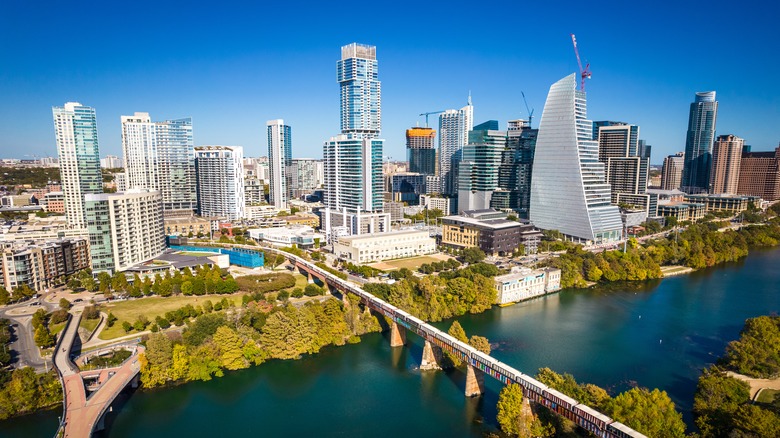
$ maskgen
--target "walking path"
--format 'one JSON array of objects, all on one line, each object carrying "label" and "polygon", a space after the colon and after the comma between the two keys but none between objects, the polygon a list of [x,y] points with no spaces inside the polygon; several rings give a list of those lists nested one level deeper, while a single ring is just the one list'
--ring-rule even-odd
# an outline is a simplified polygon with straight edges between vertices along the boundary
[{"label": "walking path", "polygon": [[762,379],[754,378],[740,374],[731,371],[727,371],[726,375],[744,381],[750,385],[750,393],[751,399],[755,399],[756,396],[761,389],[767,389],[780,390],[780,377],[773,379]]}]

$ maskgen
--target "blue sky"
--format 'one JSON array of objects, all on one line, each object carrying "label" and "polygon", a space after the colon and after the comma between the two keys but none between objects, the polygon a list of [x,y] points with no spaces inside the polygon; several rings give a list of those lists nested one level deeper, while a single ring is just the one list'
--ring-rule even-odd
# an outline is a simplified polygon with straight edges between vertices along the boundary
[{"label": "blue sky", "polygon": [[355,41],[377,46],[382,90],[383,136],[386,140],[385,155],[404,160],[404,129],[424,122],[418,113],[463,106],[470,89],[475,107],[475,123],[497,118],[504,129],[506,120],[527,117],[520,91],[524,91],[539,123],[549,85],[577,69],[569,34],[576,33],[582,57],[591,63],[593,78],[587,83],[589,119],[620,120],[640,125],[640,136],[653,145],[653,163],[684,147],[688,108],[696,91],[717,90],[720,104],[716,131],[741,136],[756,150],[774,149],[780,140],[780,45],[773,20],[780,15],[780,7],[772,1],[631,1],[458,3],[454,2],[304,2],[296,0],[263,4],[232,2],[37,2],[6,0],[0,7],[0,156],[22,158],[26,155],[56,155],[50,107],[74,100],[97,109],[101,154],[121,155],[120,116],[139,111],[149,112],[154,120],[192,116],[196,144],[244,145],[246,156],[266,155],[265,121],[282,117],[293,128],[293,156],[321,157],[323,141],[339,132],[338,93],[335,69],[341,46]]}]

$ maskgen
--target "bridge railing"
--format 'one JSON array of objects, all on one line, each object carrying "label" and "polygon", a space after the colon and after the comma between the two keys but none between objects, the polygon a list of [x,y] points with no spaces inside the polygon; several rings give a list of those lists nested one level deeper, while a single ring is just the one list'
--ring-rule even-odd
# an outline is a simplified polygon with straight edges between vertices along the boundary
[{"label": "bridge railing", "polygon": [[[66,324],[57,340],[52,358],[53,367],[57,373],[63,393],[63,406],[62,415],[59,419],[59,423],[58,428],[55,433],[55,438],[61,436],[65,425],[65,414],[67,410],[67,392],[65,387],[64,378],[61,371],[57,365],[57,355],[61,354],[61,346],[66,336],[66,332],[74,316],[68,313]],[[65,353],[69,355],[69,352]]]}]

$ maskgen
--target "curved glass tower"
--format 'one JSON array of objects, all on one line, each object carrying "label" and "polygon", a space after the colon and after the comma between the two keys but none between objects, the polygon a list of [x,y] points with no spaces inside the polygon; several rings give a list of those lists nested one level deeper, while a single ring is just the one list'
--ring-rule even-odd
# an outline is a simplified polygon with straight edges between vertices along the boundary
[{"label": "curved glass tower", "polygon": [[592,139],[593,122],[586,120],[586,103],[585,92],[576,90],[577,74],[571,74],[551,86],[541,119],[536,145],[531,184],[530,219],[538,228],[549,230],[558,230],[570,239],[582,242],[604,243],[620,240],[622,232],[622,221],[617,206],[610,205],[610,186],[606,181],[604,164],[598,161],[598,142]]},{"label": "curved glass tower", "polygon": [[696,92],[695,101],[690,105],[690,110],[681,187],[682,191],[691,194],[706,193],[709,187],[712,162],[712,152],[715,133],[718,104],[715,91],[708,92]]}]

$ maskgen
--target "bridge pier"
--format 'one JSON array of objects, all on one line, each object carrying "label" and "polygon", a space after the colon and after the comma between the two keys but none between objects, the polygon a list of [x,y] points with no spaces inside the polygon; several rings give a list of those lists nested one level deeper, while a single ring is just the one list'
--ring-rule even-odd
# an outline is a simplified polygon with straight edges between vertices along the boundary
[{"label": "bridge pier", "polygon": [[427,340],[425,340],[420,368],[422,370],[440,370],[441,368],[440,363],[442,350],[438,347],[436,347]]},{"label": "bridge pier", "polygon": [[397,322],[393,321],[390,328],[391,330],[390,339],[391,347],[399,347],[404,345],[406,340],[406,332],[403,327],[399,326]]},{"label": "bridge pier", "polygon": [[311,273],[307,271],[307,280],[308,284],[313,284],[314,282],[314,281],[313,277]]},{"label": "bridge pier", "polygon": [[484,392],[484,374],[468,363],[466,366],[467,370],[466,382],[465,389],[465,396],[470,397],[481,396]]}]

